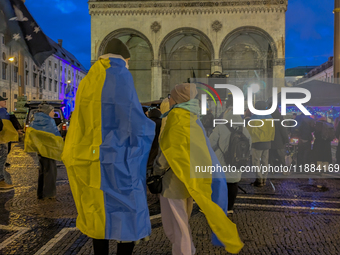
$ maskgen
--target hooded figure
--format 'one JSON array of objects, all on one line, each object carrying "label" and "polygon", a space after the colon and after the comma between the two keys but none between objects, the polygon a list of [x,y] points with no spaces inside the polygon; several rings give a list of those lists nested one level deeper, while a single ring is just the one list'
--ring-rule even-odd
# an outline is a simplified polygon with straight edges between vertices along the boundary
[{"label": "hooded figure", "polygon": [[[209,137],[210,142],[213,149],[222,167],[223,166],[227,166],[231,163],[225,160],[230,144],[230,138],[232,134],[226,125],[217,125]],[[238,190],[238,183],[241,179],[241,175],[242,175],[241,171],[233,173],[234,172],[225,172],[228,189],[228,213],[232,213],[234,202],[235,202]],[[240,115],[233,115],[233,110],[232,106],[229,106],[223,117],[229,124],[232,120],[233,123],[241,123],[244,121]],[[249,139],[249,148],[251,148],[251,139],[250,135],[248,131],[245,127],[239,126],[232,127],[235,129],[242,129],[242,133],[243,133],[245,137]]]},{"label": "hooded figure", "polygon": [[[37,113],[34,114],[34,119],[27,131],[25,139],[25,152],[35,151],[38,152],[39,164],[39,171],[37,195],[38,199],[49,198],[55,198],[56,194],[57,167],[54,159],[58,159],[54,155],[53,151],[57,148],[60,147],[59,154],[59,159],[60,159],[61,150],[63,145],[63,141],[53,118],[54,116],[54,107],[48,104],[40,104]],[[50,141],[55,142],[52,146],[43,146],[46,145],[50,145]],[[50,147],[54,147],[51,151]],[[62,145],[58,146],[58,144]]]},{"label": "hooded figure", "polygon": [[130,54],[126,45],[117,39],[112,39],[104,51],[105,55],[101,56],[97,62],[93,64],[87,75],[80,83],[76,98],[75,107],[65,143],[65,147],[62,157],[67,170],[71,188],[78,213],[77,226],[81,232],[94,239],[94,253],[104,255],[109,253],[109,239],[118,240],[117,254],[132,254],[134,242],[147,237],[151,234],[151,228],[146,193],[146,169],[148,157],[155,133],[155,123],[146,117],[139,102],[131,74],[127,68]]},{"label": "hooded figure", "polygon": [[239,237],[236,226],[227,218],[227,185],[223,173],[203,173],[196,177],[196,171],[198,166],[212,167],[210,166],[220,166],[217,158],[211,147],[203,126],[198,117],[200,109],[198,99],[193,99],[197,94],[196,85],[187,83],[178,85],[171,91],[170,100],[171,110],[161,116],[164,117],[168,116],[166,124],[160,139],[160,150],[154,164],[154,171],[155,175],[165,175],[162,179],[162,190],[160,198],[163,227],[166,234],[172,244],[172,254],[195,254],[195,248],[192,240],[189,220],[191,213],[194,199],[201,209],[214,233],[213,238],[213,244],[225,246],[226,250],[231,253],[238,253],[244,245]]}]

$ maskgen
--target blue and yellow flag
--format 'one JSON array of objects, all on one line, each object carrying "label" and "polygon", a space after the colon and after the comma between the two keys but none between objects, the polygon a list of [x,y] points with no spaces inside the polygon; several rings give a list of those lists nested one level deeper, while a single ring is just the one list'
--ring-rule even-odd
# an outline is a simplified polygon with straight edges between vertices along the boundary
[{"label": "blue and yellow flag", "polygon": [[18,132],[16,130],[10,120],[4,119],[2,119],[3,123],[3,128],[1,132],[0,133],[0,144],[8,143],[11,142],[15,142],[19,140]]},{"label": "blue and yellow flag", "polygon": [[146,193],[146,169],[148,157],[155,134],[155,124],[144,115],[135,90],[132,75],[125,66],[125,60],[114,58],[98,60],[91,68],[88,74],[81,82],[76,96],[75,110],[72,115],[72,120],[66,138],[64,151],[62,157],[63,161],[66,166],[71,188],[78,213],[77,226],[81,232],[92,238],[101,239],[112,239],[120,241],[136,241],[151,235],[151,228]]},{"label": "blue and yellow flag", "polygon": [[24,152],[37,152],[42,156],[48,158],[56,160],[61,161],[61,155],[63,151],[64,143],[63,138],[52,133],[43,131],[37,130],[31,127],[27,127],[25,135]]},{"label": "blue and yellow flag", "polygon": [[0,108],[0,119],[1,117],[3,124],[3,128],[1,132],[0,130],[0,144],[3,144],[11,142],[15,142],[19,140],[19,136],[17,131],[10,120],[10,116],[6,109],[7,108]]},{"label": "blue and yellow flag", "polygon": [[[235,224],[231,222],[227,216],[227,188],[226,179],[221,176],[205,175],[203,179],[201,175],[196,178],[192,178],[191,174],[195,173],[195,166],[214,166],[219,163],[217,158],[211,147],[208,139],[205,134],[204,129],[200,121],[195,114],[181,108],[175,108],[170,111],[165,128],[161,136],[160,145],[162,151],[175,175],[184,183],[189,193],[199,206],[205,215],[209,225],[216,236],[218,240],[213,237],[213,243],[217,245],[221,242],[229,253],[237,253],[242,249],[243,244],[240,238]],[[223,178],[211,178],[213,177],[221,177]]]}]

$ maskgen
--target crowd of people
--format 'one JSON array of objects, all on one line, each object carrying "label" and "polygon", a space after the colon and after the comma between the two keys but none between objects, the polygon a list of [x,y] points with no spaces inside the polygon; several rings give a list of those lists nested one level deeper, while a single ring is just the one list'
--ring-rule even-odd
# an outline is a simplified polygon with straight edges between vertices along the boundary
[{"label": "crowd of people", "polygon": [[[62,160],[66,167],[72,192],[78,213],[77,226],[80,231],[93,239],[94,253],[102,255],[109,254],[109,239],[118,241],[117,254],[131,255],[135,245],[146,239],[152,234],[147,201],[146,182],[147,174],[161,177],[161,189],[159,197],[164,232],[172,244],[172,253],[176,255],[188,255],[196,252],[189,223],[194,201],[205,215],[213,233],[212,244],[223,246],[229,253],[238,253],[243,247],[236,226],[227,217],[227,213],[232,213],[238,190],[238,184],[242,177],[239,171],[201,178],[191,178],[192,170],[194,165],[235,164],[238,169],[243,165],[250,164],[254,166],[277,165],[286,165],[286,146],[291,136],[299,139],[297,164],[302,165],[314,161],[319,164],[332,163],[331,142],[335,137],[340,138],[339,118],[336,122],[336,129],[323,118],[316,120],[304,115],[296,116],[297,127],[287,129],[277,122],[264,121],[264,125],[257,127],[232,127],[228,124],[213,126],[214,115],[210,110],[200,121],[200,109],[196,86],[188,83],[178,84],[172,90],[168,98],[164,99],[159,108],[150,107],[147,112],[143,112],[128,67],[130,52],[124,43],[117,39],[112,39],[105,50],[105,54],[93,65],[88,74],[80,84],[71,123],[64,144],[53,119],[54,111],[53,107],[47,104],[41,104],[26,134],[25,150],[39,152],[39,167],[37,199],[53,199],[56,195],[56,179],[57,175],[56,160]],[[273,114],[264,116],[253,115],[247,110],[243,116],[233,114],[233,101],[229,96],[226,108],[220,117],[231,122],[283,119],[278,109]],[[7,142],[17,141],[18,131],[6,129],[8,139],[2,139],[0,146],[0,189],[14,188],[4,167],[7,155]],[[5,106],[6,99],[0,97],[0,130],[9,118]],[[262,187],[266,185],[268,175],[258,171],[253,186]],[[254,105],[257,110],[267,110],[266,102],[260,101]],[[55,150],[51,152],[43,139],[55,144]],[[339,163],[340,148],[336,154]],[[195,141],[189,138],[195,136]]]}]

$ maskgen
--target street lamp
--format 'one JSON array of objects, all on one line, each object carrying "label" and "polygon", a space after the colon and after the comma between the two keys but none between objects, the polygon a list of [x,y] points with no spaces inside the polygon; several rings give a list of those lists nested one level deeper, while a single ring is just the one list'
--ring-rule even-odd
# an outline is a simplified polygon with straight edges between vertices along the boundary
[{"label": "street lamp", "polygon": [[9,111],[12,112],[12,85],[11,87],[12,83],[11,85],[12,81],[11,82],[12,74],[12,64],[15,60],[15,57],[9,57],[8,60],[10,62],[9,67],[10,67],[9,70],[9,83],[10,95],[9,99],[10,97],[10,107]]},{"label": "street lamp", "polygon": [[252,89],[253,94],[253,98],[254,104],[255,106],[256,94],[257,93],[260,91],[260,87],[259,84],[255,83],[254,83],[250,85]]}]

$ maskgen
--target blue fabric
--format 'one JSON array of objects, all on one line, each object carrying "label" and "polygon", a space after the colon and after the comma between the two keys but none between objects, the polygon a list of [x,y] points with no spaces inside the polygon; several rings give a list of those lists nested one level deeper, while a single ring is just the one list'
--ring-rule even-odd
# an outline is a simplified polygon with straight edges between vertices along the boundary
[{"label": "blue fabric", "polygon": [[8,113],[6,108],[0,108],[0,118],[3,119],[10,120],[10,116],[9,113]]},{"label": "blue fabric", "polygon": [[47,115],[47,114],[40,112],[38,112],[34,114],[34,119],[30,126],[31,127],[37,130],[42,131],[48,132],[53,134],[57,136],[61,136],[55,123],[54,119]]},{"label": "blue fabric", "polygon": [[106,219],[105,239],[112,239],[122,241],[135,241],[146,237],[151,234],[151,227],[147,202],[146,189],[146,169],[148,157],[155,134],[155,126],[154,122],[146,117],[143,112],[134,85],[132,75],[125,66],[125,61],[120,59],[110,58],[110,66],[106,71],[106,79],[102,91],[101,109],[102,119],[102,144],[100,148],[101,176],[101,189],[104,193],[104,200]]},{"label": "blue fabric", "polygon": [[[225,213],[227,216],[228,202],[228,194],[227,181],[223,172],[213,172],[212,175],[212,201],[219,205],[220,207]],[[212,167],[217,165],[221,166],[216,155],[211,146],[211,145],[210,141],[206,134],[205,130],[200,120],[198,118],[196,122],[202,129],[206,140],[206,143],[209,151],[212,163]],[[220,246],[224,246],[218,239],[214,233],[212,235],[212,241],[213,245]]]}]

